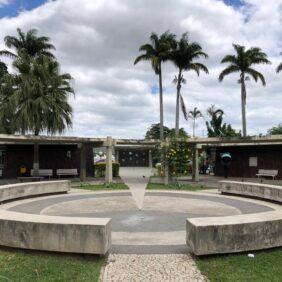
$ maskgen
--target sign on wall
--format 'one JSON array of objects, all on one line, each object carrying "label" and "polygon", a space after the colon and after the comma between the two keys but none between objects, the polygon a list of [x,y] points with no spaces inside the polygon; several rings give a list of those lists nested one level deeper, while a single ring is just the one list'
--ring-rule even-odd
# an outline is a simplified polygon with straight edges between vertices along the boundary
[{"label": "sign on wall", "polygon": [[258,163],[258,158],[256,157],[249,157],[249,166],[252,167],[257,167]]}]

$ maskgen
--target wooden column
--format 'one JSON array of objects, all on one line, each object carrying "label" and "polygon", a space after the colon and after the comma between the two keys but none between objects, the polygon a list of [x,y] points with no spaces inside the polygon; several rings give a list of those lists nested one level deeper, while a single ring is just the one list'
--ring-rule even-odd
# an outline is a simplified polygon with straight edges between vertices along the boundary
[{"label": "wooden column", "polygon": [[199,168],[198,153],[198,149],[196,144],[195,147],[193,149],[192,167],[192,180],[196,182],[200,181],[199,180]]},{"label": "wooden column", "polygon": [[81,182],[85,182],[86,178],[86,160],[85,149],[85,145],[86,144],[82,143],[80,145],[80,180]]},{"label": "wooden column", "polygon": [[36,141],[34,144],[34,151],[33,166],[33,176],[38,177],[39,175],[39,145]]},{"label": "wooden column", "polygon": [[152,156],[152,150],[149,150],[149,167],[152,168],[153,167]]},{"label": "wooden column", "polygon": [[113,179],[112,174],[112,160],[113,146],[113,142],[112,137],[108,136],[105,144],[106,148],[106,165],[105,182],[107,183],[111,183]]}]

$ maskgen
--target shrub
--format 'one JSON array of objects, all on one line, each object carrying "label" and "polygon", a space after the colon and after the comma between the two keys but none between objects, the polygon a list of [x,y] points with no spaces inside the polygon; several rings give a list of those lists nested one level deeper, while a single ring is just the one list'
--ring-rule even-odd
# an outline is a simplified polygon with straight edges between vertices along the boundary
[{"label": "shrub", "polygon": [[[105,161],[100,163],[98,163],[94,164],[94,177],[99,177],[97,178],[104,177],[105,177],[106,165]],[[114,162],[112,163],[113,171],[113,177],[118,177],[119,175],[119,170],[120,164],[116,162]]]}]

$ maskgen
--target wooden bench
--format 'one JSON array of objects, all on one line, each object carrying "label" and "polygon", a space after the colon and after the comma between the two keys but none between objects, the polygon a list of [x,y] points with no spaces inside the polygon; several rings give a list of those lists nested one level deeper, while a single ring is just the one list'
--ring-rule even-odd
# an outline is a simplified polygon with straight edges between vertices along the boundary
[{"label": "wooden bench", "polygon": [[[39,176],[42,177],[49,177],[49,180],[53,175],[53,170],[51,169],[39,169]],[[34,169],[31,169],[30,175],[33,177],[34,177]]]},{"label": "wooden bench", "polygon": [[61,176],[78,176],[78,170],[76,169],[57,169],[56,173],[60,179]]},{"label": "wooden bench", "polygon": [[263,177],[272,177],[273,181],[277,176],[278,174],[278,170],[261,169],[260,169],[259,169],[257,174],[256,175],[258,178]]}]

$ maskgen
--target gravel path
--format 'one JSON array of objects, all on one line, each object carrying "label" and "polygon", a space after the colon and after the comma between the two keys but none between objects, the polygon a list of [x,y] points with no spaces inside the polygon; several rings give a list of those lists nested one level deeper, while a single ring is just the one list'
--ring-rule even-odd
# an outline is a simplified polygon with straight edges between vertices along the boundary
[{"label": "gravel path", "polygon": [[102,274],[101,280],[102,282],[117,281],[144,282],[148,281],[152,282],[167,281],[183,281],[187,281],[191,282],[195,281],[202,282],[207,280],[199,271],[190,255],[179,254],[157,255],[132,255],[110,254],[108,258],[107,264]]}]

